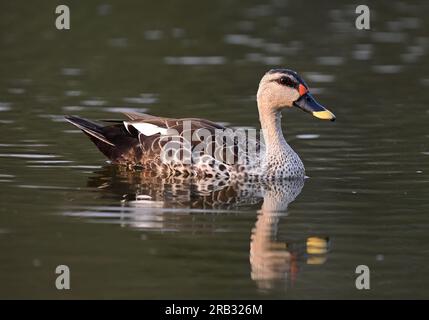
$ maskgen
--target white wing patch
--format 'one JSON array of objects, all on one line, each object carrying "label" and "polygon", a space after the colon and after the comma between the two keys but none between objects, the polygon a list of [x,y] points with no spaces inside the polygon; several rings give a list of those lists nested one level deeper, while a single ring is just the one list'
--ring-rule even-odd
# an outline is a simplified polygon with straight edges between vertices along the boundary
[{"label": "white wing patch", "polygon": [[124,121],[124,125],[130,133],[129,126],[135,127],[134,128],[141,133],[146,136],[151,136],[156,134],[160,134],[163,135],[167,134],[168,130],[167,128],[163,128],[153,124],[147,123],[132,123]]}]

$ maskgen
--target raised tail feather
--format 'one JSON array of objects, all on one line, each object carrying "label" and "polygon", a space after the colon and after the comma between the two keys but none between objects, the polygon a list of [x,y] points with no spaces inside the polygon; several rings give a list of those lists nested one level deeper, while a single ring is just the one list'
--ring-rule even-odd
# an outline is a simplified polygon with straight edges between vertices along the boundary
[{"label": "raised tail feather", "polygon": [[117,120],[108,120],[109,124],[105,126],[89,120],[74,116],[65,116],[66,120],[74,125],[83,131],[104,155],[114,163],[131,163],[138,162],[141,155],[141,148],[139,148],[139,141],[138,137],[133,136],[128,132],[123,123],[123,121]]},{"label": "raised tail feather", "polygon": [[80,129],[89,136],[98,140],[113,147],[115,147],[115,145],[106,138],[103,133],[103,127],[100,125],[91,121],[81,118],[73,116],[65,116],[66,120],[68,121]]},{"label": "raised tail feather", "polygon": [[120,152],[112,140],[111,142],[112,131],[118,131],[118,128],[114,128],[110,126],[105,127],[92,121],[74,116],[65,116],[66,120],[74,125],[83,131],[106,157],[115,162]]}]

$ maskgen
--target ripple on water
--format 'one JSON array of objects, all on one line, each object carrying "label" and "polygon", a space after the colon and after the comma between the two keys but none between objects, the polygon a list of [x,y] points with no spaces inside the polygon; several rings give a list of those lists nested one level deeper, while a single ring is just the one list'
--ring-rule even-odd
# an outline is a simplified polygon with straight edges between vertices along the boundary
[{"label": "ripple on water", "polygon": [[63,106],[62,109],[66,111],[80,111],[84,109],[84,107],[80,106]]},{"label": "ripple on water", "polygon": [[[253,37],[246,34],[229,34],[224,37],[224,42],[228,44],[235,45],[239,45],[246,46],[252,48],[260,48],[268,52],[272,53],[276,53],[284,55],[287,54],[294,54],[298,51],[300,46],[300,42],[293,41],[285,45],[281,43],[270,43],[261,38]],[[259,53],[247,53],[247,60],[253,61],[257,60],[268,64],[269,61],[273,61],[273,64],[278,64],[278,63],[282,57],[272,57],[269,59],[263,55]]]},{"label": "ripple on water", "polygon": [[44,147],[49,146],[48,144],[36,143],[25,143],[21,144],[0,144],[0,147],[16,147],[20,148],[33,147]]},{"label": "ripple on water", "polygon": [[387,26],[389,30],[398,32],[399,31],[405,29],[416,29],[421,25],[420,21],[421,20],[416,17],[403,17],[398,20],[392,21],[387,22]]},{"label": "ripple on water", "polygon": [[317,87],[311,87],[311,93],[315,95],[318,95],[325,92],[326,90],[325,88]]},{"label": "ripple on water", "polygon": [[283,57],[279,56],[268,56],[258,53],[248,53],[250,54],[246,54],[246,59],[251,62],[259,62],[268,65],[279,65],[283,64]]},{"label": "ripple on water", "polygon": [[86,106],[102,106],[106,104],[107,102],[104,100],[97,98],[91,98],[93,99],[89,99],[81,101],[81,105],[82,104]]},{"label": "ripple on water", "polygon": [[60,164],[73,163],[73,161],[69,160],[30,160],[26,162],[28,163],[43,164],[49,165],[47,164],[53,165]]},{"label": "ripple on water", "polygon": [[421,80],[420,78],[420,83],[425,86],[429,86],[429,78],[422,78]]},{"label": "ripple on water", "polygon": [[295,136],[297,137],[295,138],[306,140],[312,139],[316,139],[320,137],[320,135],[318,134],[299,134]]},{"label": "ripple on water", "polygon": [[[227,232],[229,228],[218,228],[214,225],[207,224],[207,220],[213,220],[216,215],[204,215],[200,216],[196,220],[196,216],[191,214],[201,213],[226,214],[236,214],[240,213],[245,214],[245,211],[236,211],[216,209],[201,209],[187,208],[184,212],[184,208],[165,208],[165,203],[161,201],[154,201],[146,199],[147,200],[139,200],[128,202],[125,207],[113,206],[98,206],[86,208],[70,208],[62,213],[66,216],[86,218],[88,222],[94,223],[118,224],[137,229],[167,232],[173,232],[195,230],[201,231],[201,227],[206,228],[213,228],[211,232]],[[197,222],[201,218],[201,225]]]},{"label": "ripple on water", "polygon": [[185,30],[181,28],[176,28],[178,27],[171,29],[171,35],[175,38],[183,38],[185,35]]},{"label": "ripple on water", "polygon": [[16,176],[9,174],[0,174],[0,178],[13,178]]},{"label": "ripple on water", "polygon": [[353,50],[353,55],[354,59],[359,60],[368,60],[371,58],[372,52],[372,48],[373,48],[371,44],[358,44],[357,46],[356,44],[354,51]]},{"label": "ripple on water", "polygon": [[319,72],[306,72],[305,75],[309,80],[309,81],[323,83],[329,83],[334,81],[335,80],[335,76],[334,75],[318,73]]},{"label": "ripple on water", "polygon": [[13,180],[15,177],[14,175],[8,174],[0,174],[0,182],[6,183],[13,182]]},{"label": "ripple on water", "polygon": [[397,65],[376,65],[372,66],[372,68],[375,73],[386,74],[394,74],[398,73],[402,70],[403,66]]},{"label": "ripple on water", "polygon": [[111,12],[112,8],[110,4],[101,4],[97,6],[96,11],[98,15],[103,16],[109,15]]},{"label": "ripple on water", "polygon": [[82,95],[82,91],[78,90],[66,90],[64,93],[65,96],[71,97],[75,97],[80,96]]},{"label": "ripple on water", "polygon": [[83,73],[81,68],[62,68],[61,70],[61,74],[65,76],[79,76]]},{"label": "ripple on water", "polygon": [[413,63],[415,62],[425,54],[425,50],[424,45],[420,44],[416,45],[408,46],[407,48],[407,52],[401,54],[401,58],[403,62],[408,63]]},{"label": "ripple on water", "polygon": [[25,93],[26,90],[23,88],[10,88],[9,87],[8,92],[12,94],[17,94],[17,95]]},{"label": "ripple on water", "polygon": [[62,130],[62,132],[66,133],[70,133],[74,134],[79,133],[79,134],[83,132],[82,131],[78,129],[68,129],[66,130]]},{"label": "ripple on water", "polygon": [[46,118],[51,120],[55,122],[67,122],[67,121],[64,117],[64,115],[45,114],[39,115],[40,118]]},{"label": "ripple on water", "polygon": [[45,159],[54,158],[58,158],[61,156],[49,154],[28,154],[10,153],[2,153],[4,154],[0,154],[0,157],[5,158],[12,158],[31,159]]},{"label": "ripple on water", "polygon": [[345,60],[343,57],[335,56],[328,56],[324,57],[318,57],[317,60],[318,64],[323,65],[331,66],[335,66],[342,65],[343,64]]},{"label": "ripple on water", "polygon": [[407,36],[403,33],[397,32],[373,32],[372,34],[372,38],[375,42],[384,43],[400,43],[404,41],[406,37]]},{"label": "ripple on water", "polygon": [[158,98],[157,95],[149,93],[147,94],[142,94],[138,97],[127,97],[123,98],[123,101],[128,103],[143,104],[152,104],[158,102]]},{"label": "ripple on water", "polygon": [[128,47],[128,39],[124,37],[121,37],[117,38],[112,38],[108,40],[108,44],[112,47],[120,48],[124,48]]},{"label": "ripple on water", "polygon": [[244,34],[229,34],[224,37],[224,42],[228,44],[239,45],[250,45],[254,42],[254,38],[251,37],[251,36]]},{"label": "ripple on water", "polygon": [[158,40],[162,39],[163,35],[163,31],[161,30],[146,30],[144,33],[144,38],[147,40],[152,40],[150,41]]},{"label": "ripple on water", "polygon": [[5,102],[0,102],[0,111],[9,111],[11,108],[11,103]]},{"label": "ripple on water", "polygon": [[61,165],[45,164],[41,164],[39,165],[29,165],[26,167],[33,168],[52,168],[59,169],[57,168],[72,169],[77,169],[94,170],[102,168],[102,166],[92,165]]},{"label": "ripple on water", "polygon": [[147,112],[148,109],[146,108],[141,108],[123,107],[106,107],[108,108],[103,108],[103,111],[114,113],[133,112],[143,113]]},{"label": "ripple on water", "polygon": [[76,188],[60,186],[41,185],[34,185],[20,184],[15,186],[26,189],[36,189],[53,190],[80,190],[80,188]]},{"label": "ripple on water", "polygon": [[176,65],[221,65],[225,63],[226,61],[225,57],[219,56],[188,56],[178,57],[168,56],[164,58],[164,62],[167,64]]}]

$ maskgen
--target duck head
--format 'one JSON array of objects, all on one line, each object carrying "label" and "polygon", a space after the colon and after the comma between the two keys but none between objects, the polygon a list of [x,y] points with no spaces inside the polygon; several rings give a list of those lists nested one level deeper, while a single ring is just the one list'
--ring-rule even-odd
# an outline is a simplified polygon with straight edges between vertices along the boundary
[{"label": "duck head", "polygon": [[335,115],[317,102],[310,93],[307,85],[299,75],[294,71],[287,69],[272,69],[264,75],[260,82],[257,96],[258,106],[261,112],[276,112],[288,107],[297,107],[307,112],[320,119],[335,121]]}]

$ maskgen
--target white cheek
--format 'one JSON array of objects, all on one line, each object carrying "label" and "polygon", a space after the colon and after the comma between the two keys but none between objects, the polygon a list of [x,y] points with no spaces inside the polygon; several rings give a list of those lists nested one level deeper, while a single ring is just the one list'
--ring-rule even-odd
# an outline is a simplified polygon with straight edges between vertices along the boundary
[{"label": "white cheek", "polygon": [[299,92],[295,89],[291,90],[292,92],[292,99],[290,100],[294,101],[298,100],[300,97],[300,96]]},{"label": "white cheek", "polygon": [[168,129],[157,126],[153,124],[147,123],[133,123],[125,122],[124,120],[124,125],[127,129],[129,132],[128,126],[131,126],[141,133],[146,136],[151,136],[156,134],[160,134],[163,135],[167,134]]},{"label": "white cheek", "polygon": [[292,106],[292,103],[298,99],[299,99],[300,95],[299,95],[298,91],[292,88],[287,87],[283,87],[282,89],[281,87],[281,92],[279,94],[279,100],[280,98],[279,104],[283,107],[288,107]]},{"label": "white cheek", "polygon": [[292,102],[297,100],[300,96],[298,91],[294,88],[288,87],[283,87],[282,89],[284,99],[287,100],[289,101],[287,102]]}]

